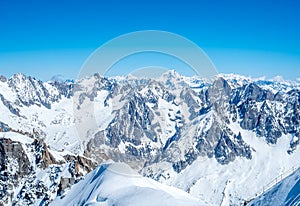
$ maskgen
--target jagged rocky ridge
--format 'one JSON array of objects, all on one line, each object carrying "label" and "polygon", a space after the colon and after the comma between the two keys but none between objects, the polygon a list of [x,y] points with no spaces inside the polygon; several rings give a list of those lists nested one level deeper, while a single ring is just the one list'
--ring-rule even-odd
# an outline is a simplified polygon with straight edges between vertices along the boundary
[{"label": "jagged rocky ridge", "polygon": [[[284,92],[280,90],[269,89],[260,81],[256,82],[249,80],[238,86],[232,80],[220,77],[210,82],[203,80],[195,83],[203,87],[197,90],[177,74],[171,72],[159,80],[124,79],[120,81],[104,78],[98,75],[94,75],[87,84],[82,80],[74,84],[70,82],[52,82],[44,83],[32,77],[27,77],[21,74],[15,75],[7,80],[2,78],[16,97],[14,102],[9,101],[0,93],[3,105],[7,107],[11,113],[21,117],[20,107],[35,105],[43,106],[50,110],[52,105],[64,98],[72,98],[74,92],[78,94],[78,110],[85,101],[92,101],[99,96],[99,92],[107,91],[104,101],[104,110],[113,107],[112,120],[98,132],[96,127],[85,140],[89,142],[86,153],[92,149],[96,151],[101,144],[109,146],[112,151],[107,151],[112,158],[118,160],[119,158],[126,159],[140,160],[147,165],[164,158],[174,162],[174,170],[179,171],[199,156],[215,157],[222,165],[234,160],[237,155],[251,159],[251,148],[243,142],[243,136],[233,133],[227,125],[237,121],[242,129],[254,131],[257,135],[265,138],[268,143],[275,144],[283,134],[290,134],[298,138],[300,137],[299,122],[299,110],[300,92],[298,88]],[[190,140],[186,148],[177,148],[181,141],[186,141],[187,137],[182,138],[183,134],[188,132]],[[291,141],[291,146],[288,152],[292,152],[300,141]],[[125,154],[121,156],[118,148],[121,144],[125,144]],[[169,156],[179,149],[181,158],[174,158]],[[1,128],[5,131],[8,126],[5,122],[1,122]],[[168,108],[164,115],[161,110],[166,104]],[[115,109],[113,102],[120,102],[119,108]],[[165,128],[167,123],[168,131],[164,132]],[[202,123],[209,121],[209,125]]]},{"label": "jagged rocky ridge", "polygon": [[[93,100],[97,94],[97,89],[109,91],[103,103],[118,101],[122,103],[120,108],[114,110],[113,118],[106,128],[97,132],[88,144],[87,151],[99,150],[98,154],[108,153],[116,160],[120,159],[129,161],[133,158],[135,163],[141,161],[145,166],[165,159],[171,163],[175,171],[179,172],[194,161],[199,156],[215,157],[219,163],[224,164],[234,161],[237,156],[251,159],[251,146],[244,143],[241,133],[234,133],[228,126],[233,123],[238,123],[242,129],[253,131],[260,137],[264,137],[267,143],[276,144],[277,140],[284,134],[292,134],[290,149],[286,152],[292,152],[300,142],[296,139],[300,137],[299,128],[299,89],[294,89],[284,92],[280,90],[275,92],[250,80],[238,87],[231,81],[220,77],[211,82],[200,82],[204,87],[197,91],[186,83],[177,83],[181,79],[176,75],[160,81],[154,80],[128,80],[117,83],[95,75],[95,86],[91,93],[87,92],[82,94]],[[101,143],[109,146],[112,150],[101,153]],[[125,154],[120,156],[119,146],[125,144]],[[163,115],[162,109],[166,104],[168,109]],[[175,82],[175,86],[169,87],[167,82]],[[164,133],[166,125],[169,131]]]}]

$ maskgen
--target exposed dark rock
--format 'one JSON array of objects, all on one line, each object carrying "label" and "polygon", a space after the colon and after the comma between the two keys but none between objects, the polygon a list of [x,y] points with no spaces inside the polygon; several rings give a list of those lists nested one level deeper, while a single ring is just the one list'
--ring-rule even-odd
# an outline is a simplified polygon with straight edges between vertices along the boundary
[{"label": "exposed dark rock", "polygon": [[0,132],[6,132],[10,131],[10,127],[6,124],[0,121]]},{"label": "exposed dark rock", "polygon": [[7,82],[7,78],[5,76],[1,75],[0,76],[0,81],[3,82]]},{"label": "exposed dark rock", "polygon": [[36,152],[36,156],[35,160],[37,165],[41,167],[43,169],[47,168],[49,165],[56,164],[58,163],[53,156],[49,151],[46,144],[43,140],[39,139],[35,139],[33,143],[34,151]]},{"label": "exposed dark rock", "polygon": [[81,156],[77,155],[79,156],[66,155],[64,157],[67,162],[72,162],[72,168],[69,169],[73,171],[70,173],[77,177],[79,177],[83,175],[80,171],[80,168],[84,170],[87,173],[93,170],[97,165],[94,161],[85,157]]},{"label": "exposed dark rock", "polygon": [[29,172],[30,164],[29,160],[20,142],[16,142],[9,139],[0,139],[0,166],[1,164],[0,172],[5,170],[6,168],[7,170],[7,164],[12,161],[14,161],[17,163],[16,168],[17,166],[17,171],[15,174],[17,175],[17,179],[24,176]]}]

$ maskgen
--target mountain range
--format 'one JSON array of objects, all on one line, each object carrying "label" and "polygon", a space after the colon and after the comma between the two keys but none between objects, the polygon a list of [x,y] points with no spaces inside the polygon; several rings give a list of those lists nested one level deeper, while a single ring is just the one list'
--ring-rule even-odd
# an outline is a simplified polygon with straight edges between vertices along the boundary
[{"label": "mountain range", "polygon": [[[300,82],[263,80],[234,75],[221,74],[210,79],[182,76],[174,71],[169,71],[157,79],[136,78],[132,76],[107,78],[98,74],[74,81],[55,81],[43,82],[33,77],[17,74],[9,78],[0,76],[0,174],[0,205],[40,205],[57,204],[84,205],[94,204],[105,205],[126,205],[126,201],[139,201],[151,193],[144,205],[150,204],[152,199],[162,198],[162,202],[170,200],[169,204],[176,202],[180,205],[190,201],[190,205],[221,205],[264,204],[271,200],[262,197],[266,185],[272,180],[299,164],[300,112]],[[118,174],[120,168],[127,168],[125,174]],[[135,170],[137,174],[129,175],[132,181],[125,178]],[[81,196],[78,188],[84,188]],[[299,194],[298,190],[290,200]],[[107,187],[121,182],[115,187]],[[255,202],[256,197],[261,199]]]}]

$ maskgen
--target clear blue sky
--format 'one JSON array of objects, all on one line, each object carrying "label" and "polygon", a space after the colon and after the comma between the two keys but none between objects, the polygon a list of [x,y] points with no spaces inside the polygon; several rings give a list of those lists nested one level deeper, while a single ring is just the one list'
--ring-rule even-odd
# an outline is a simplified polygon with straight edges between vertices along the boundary
[{"label": "clear blue sky", "polygon": [[249,0],[239,1],[228,0],[224,1],[205,0],[193,1],[164,1],[160,0],[142,1],[112,1],[106,0],[66,1],[62,0],[40,1],[28,1],[0,0],[0,73],[8,76],[20,72],[46,80],[57,74],[70,78],[75,78],[82,64],[92,51],[111,39],[125,33],[141,30],[161,30],[173,32],[188,38],[200,46],[209,56],[215,64],[220,73],[237,73],[256,77],[261,76],[271,77],[280,75],[287,79],[294,79],[300,77],[300,2],[296,0],[268,1]]}]

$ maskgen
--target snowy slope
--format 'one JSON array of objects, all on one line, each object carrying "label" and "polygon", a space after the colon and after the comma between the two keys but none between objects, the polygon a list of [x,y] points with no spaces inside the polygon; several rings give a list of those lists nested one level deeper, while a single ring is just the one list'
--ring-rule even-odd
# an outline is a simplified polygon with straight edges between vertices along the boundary
[{"label": "snowy slope", "polygon": [[163,185],[151,179],[142,177],[136,173],[128,166],[122,163],[113,163],[109,164],[103,164],[98,167],[77,184],[61,199],[57,198],[50,205],[77,205],[126,206],[130,205],[133,206],[159,205],[172,206],[182,206],[187,205],[191,206],[208,205],[203,202],[176,188]]},{"label": "snowy slope", "polygon": [[250,144],[255,152],[251,160],[240,158],[226,165],[221,165],[213,158],[207,158],[205,157],[199,158],[190,165],[184,170],[179,173],[174,172],[170,164],[166,162],[161,162],[142,169],[148,175],[150,170],[154,174],[154,178],[165,184],[174,186],[188,192],[195,197],[200,198],[212,204],[221,205],[241,205],[248,200],[263,190],[263,187],[281,174],[290,169],[299,161],[300,154],[300,150],[296,150],[291,156],[285,151],[289,146],[289,139],[281,139],[277,145],[271,145],[265,144],[264,140],[257,137],[251,132],[241,130],[246,142]]},{"label": "snowy slope", "polygon": [[266,192],[259,197],[249,203],[249,205],[257,206],[268,205],[293,205],[297,206],[300,205],[300,169],[296,171],[291,175],[284,179],[276,185]]},{"label": "snowy slope", "polygon": [[22,74],[17,74],[5,81],[0,81],[0,121],[6,124],[11,128],[15,130],[21,130],[25,132],[31,132],[35,129],[50,147],[60,151],[63,150],[67,150],[73,153],[80,154],[83,152],[80,147],[80,142],[77,136],[73,117],[72,100],[68,91],[72,89],[70,83],[64,83],[59,89],[58,85],[40,81],[32,77],[28,77]]}]

